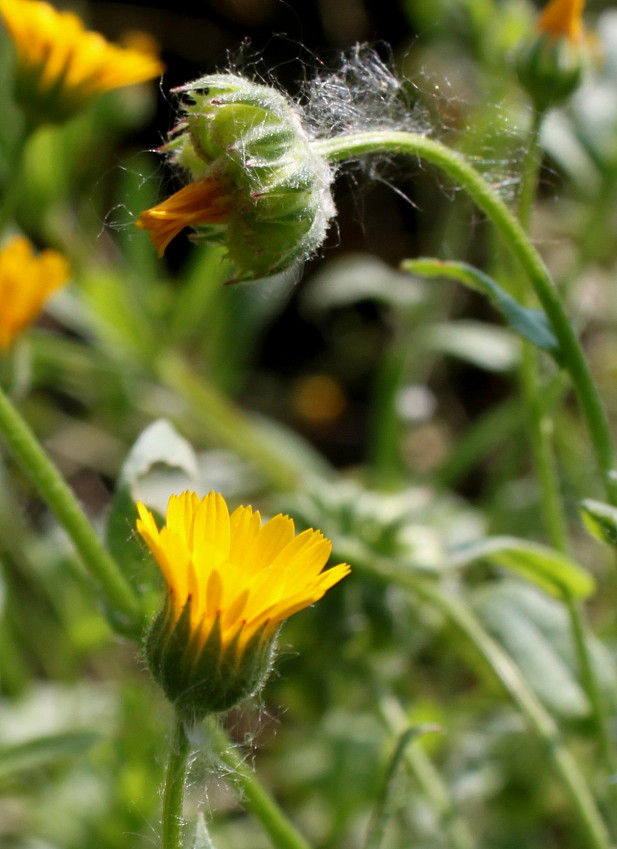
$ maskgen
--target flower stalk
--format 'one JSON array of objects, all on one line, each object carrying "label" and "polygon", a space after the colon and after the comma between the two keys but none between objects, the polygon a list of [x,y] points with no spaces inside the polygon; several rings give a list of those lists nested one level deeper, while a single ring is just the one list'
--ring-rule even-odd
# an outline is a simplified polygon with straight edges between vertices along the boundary
[{"label": "flower stalk", "polygon": [[190,744],[187,735],[184,721],[179,715],[175,716],[163,791],[163,805],[161,829],[161,849],[182,849],[185,825],[183,806],[190,749]]},{"label": "flower stalk", "polygon": [[599,475],[608,501],[617,505],[617,479],[614,475],[614,453],[611,431],[600,395],[591,375],[583,350],[567,316],[551,278],[540,255],[530,242],[521,224],[487,182],[467,161],[461,154],[436,141],[414,133],[384,130],[354,134],[313,142],[313,148],[333,163],[382,152],[390,152],[419,157],[436,166],[453,178],[469,195],[492,222],[525,272],[552,326],[553,331],[559,342],[562,359],[572,381],[589,431]]},{"label": "flower stalk", "polygon": [[0,388],[0,432],[22,467],[31,478],[38,491],[71,539],[86,566],[97,582],[104,595],[108,616],[119,630],[137,637],[141,627],[141,616],[138,602],[132,589],[100,541],[74,496],[62,477],[44,451],[29,427],[9,400],[5,393]]},{"label": "flower stalk", "polygon": [[276,849],[310,849],[310,846],[278,806],[259,781],[253,772],[234,748],[229,738],[215,717],[208,717],[207,722],[208,735],[213,750],[227,771],[226,778],[233,787],[247,810],[260,821]]}]

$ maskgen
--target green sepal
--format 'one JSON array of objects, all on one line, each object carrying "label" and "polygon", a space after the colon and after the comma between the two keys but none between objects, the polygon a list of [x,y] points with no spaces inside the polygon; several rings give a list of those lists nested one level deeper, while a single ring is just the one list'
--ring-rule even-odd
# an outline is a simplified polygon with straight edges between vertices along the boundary
[{"label": "green sepal", "polygon": [[270,672],[275,638],[267,632],[265,626],[258,630],[242,650],[238,648],[241,625],[231,641],[225,644],[221,638],[220,618],[216,618],[202,647],[199,631],[191,629],[191,599],[187,601],[178,619],[175,619],[172,599],[168,598],[165,605],[154,621],[146,638],[145,650],[146,658],[151,673],[179,714],[190,724],[200,721],[207,714],[227,711],[242,701],[254,695],[262,687]]},{"label": "green sepal", "polygon": [[[333,174],[327,161],[314,151],[302,125],[298,108],[283,94],[275,89],[230,74],[206,76],[175,91],[186,96],[183,118],[166,149],[172,161],[186,169],[193,180],[217,179],[230,202],[230,211],[224,225],[224,244],[235,269],[234,280],[242,281],[266,277],[286,270],[312,255],[323,242],[329,221],[335,211],[330,190]],[[197,227],[198,239],[209,241],[211,231],[206,227]]]},{"label": "green sepal", "polygon": [[579,86],[582,78],[584,59],[583,51],[578,43],[573,43],[566,37],[555,37],[541,32],[530,45],[526,45],[519,53],[516,60],[516,70],[522,87],[527,91],[536,109],[541,112],[566,102]]}]

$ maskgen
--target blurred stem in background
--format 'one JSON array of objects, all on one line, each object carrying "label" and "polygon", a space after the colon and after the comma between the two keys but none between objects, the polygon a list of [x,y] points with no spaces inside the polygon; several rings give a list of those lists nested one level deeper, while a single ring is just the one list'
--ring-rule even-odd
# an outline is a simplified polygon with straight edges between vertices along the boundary
[{"label": "blurred stem in background", "polygon": [[406,588],[410,594],[423,600],[445,617],[478,651],[518,708],[530,728],[542,744],[555,772],[568,793],[572,807],[576,813],[587,849],[609,849],[612,845],[606,826],[587,783],[570,751],[566,746],[556,723],[540,702],[514,662],[502,647],[489,635],[467,604],[450,594],[446,594],[435,582],[396,564],[373,556],[369,561],[364,554],[348,544],[338,545],[335,540],[336,555],[345,557],[354,567]]},{"label": "blurred stem in background", "polygon": [[140,638],[143,624],[138,601],[130,586],[102,544],[73,494],[58,471],[43,450],[29,427],[11,403],[2,390],[0,390],[0,432],[25,472],[30,476],[38,491],[72,540],[85,565],[97,582],[103,593],[107,616],[116,628],[136,639]]},{"label": "blurred stem in background", "polygon": [[[549,415],[541,382],[537,352],[529,342],[523,340],[521,344],[520,383],[528,418],[536,470],[538,476],[545,527],[553,547],[566,554],[568,548],[567,527],[553,447],[553,423]],[[589,635],[581,602],[566,593],[564,604],[569,617],[572,638],[576,652],[581,680],[589,701],[598,746],[606,776],[606,788],[611,801],[608,806],[609,820],[613,830],[617,824],[615,809],[617,802],[617,787],[612,779],[617,772],[617,764],[608,726],[607,708],[590,651]],[[519,219],[525,230],[529,232],[537,193],[542,156],[540,133],[546,111],[534,110],[528,135],[519,196]],[[527,307],[529,301],[526,286],[519,285],[517,294],[521,303]]]}]

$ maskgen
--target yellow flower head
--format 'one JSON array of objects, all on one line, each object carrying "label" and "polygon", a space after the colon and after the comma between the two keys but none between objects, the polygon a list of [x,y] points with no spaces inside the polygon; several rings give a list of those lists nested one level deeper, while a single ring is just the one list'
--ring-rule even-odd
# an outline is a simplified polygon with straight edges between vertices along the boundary
[{"label": "yellow flower head", "polygon": [[99,34],[85,29],[80,19],[70,11],[59,11],[43,0],[0,0],[0,15],[15,47],[17,59],[16,87],[18,101],[36,123],[63,121],[77,111],[90,99],[109,90],[145,81],[160,76],[164,67],[150,49],[131,49],[112,44]]},{"label": "yellow flower head", "polygon": [[7,350],[17,336],[36,319],[48,297],[56,290],[66,284],[70,276],[69,265],[62,255],[52,250],[45,250],[36,256],[29,241],[23,237],[15,237],[0,250],[0,351]]},{"label": "yellow flower head", "polygon": [[340,564],[322,572],[333,546],[319,531],[307,530],[296,536],[292,519],[280,514],[262,525],[260,514],[247,506],[238,507],[230,514],[223,496],[213,492],[201,499],[195,493],[187,492],[169,499],[165,528],[159,530],[151,512],[139,502],[137,528],[154,556],[166,580],[168,590],[166,605],[152,627],[146,644],[150,669],[167,696],[186,716],[195,719],[208,712],[227,710],[259,689],[269,673],[273,641],[281,621],[318,600],[350,571],[348,564]]},{"label": "yellow flower head", "polygon": [[573,44],[581,42],[584,36],[584,30],[582,20],[582,15],[584,7],[584,0],[551,0],[544,9],[538,21],[539,32],[547,34],[552,39],[564,38]]}]

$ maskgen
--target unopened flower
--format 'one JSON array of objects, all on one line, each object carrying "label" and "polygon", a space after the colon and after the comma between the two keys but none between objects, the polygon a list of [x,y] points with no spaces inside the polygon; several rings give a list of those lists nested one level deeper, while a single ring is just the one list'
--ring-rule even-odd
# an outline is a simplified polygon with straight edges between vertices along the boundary
[{"label": "unopened flower", "polygon": [[62,255],[52,250],[45,250],[36,256],[29,241],[23,237],[15,237],[0,249],[0,351],[6,351],[17,336],[37,318],[45,302],[52,293],[66,284],[70,276],[69,264]]},{"label": "unopened flower", "polygon": [[516,67],[521,82],[538,110],[542,111],[565,102],[579,86],[585,62],[585,33],[582,20],[585,0],[550,0],[537,21],[536,33],[531,41],[523,45],[517,57]]},{"label": "unopened flower", "polygon": [[576,44],[584,38],[584,30],[582,20],[582,15],[584,8],[584,0],[551,0],[544,9],[538,21],[537,27],[540,33],[544,33],[553,39],[565,38],[571,43]]},{"label": "unopened flower", "polygon": [[163,66],[149,46],[146,50],[127,48],[109,43],[102,35],[85,29],[81,20],[73,12],[57,10],[44,0],[0,0],[0,15],[16,50],[16,98],[33,123],[60,122],[71,116],[92,98],[106,91],[152,79],[162,74]]},{"label": "unopened flower", "polygon": [[161,569],[168,587],[165,606],[151,627],[145,646],[149,668],[169,699],[187,720],[196,720],[211,712],[225,711],[259,690],[270,672],[274,641],[282,620],[317,601],[350,571],[346,563],[323,571],[333,546],[319,531],[309,529],[296,536],[292,519],[279,514],[262,525],[260,514],[247,506],[238,507],[230,514],[223,496],[213,492],[201,499],[195,493],[187,492],[169,499],[165,527],[160,531],[151,512],[139,502],[137,528]]},{"label": "unopened flower", "polygon": [[163,150],[168,153],[172,162],[182,168],[191,182],[158,206],[141,213],[136,226],[149,231],[158,253],[162,254],[172,238],[188,225],[197,229],[197,238],[224,246],[235,270],[234,280],[257,279],[285,270],[312,255],[323,242],[334,207],[330,191],[333,175],[326,161],[313,150],[297,109],[284,95],[270,87],[254,83],[235,74],[207,76],[177,90],[186,96],[183,116]]}]

